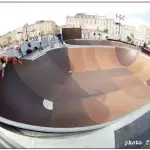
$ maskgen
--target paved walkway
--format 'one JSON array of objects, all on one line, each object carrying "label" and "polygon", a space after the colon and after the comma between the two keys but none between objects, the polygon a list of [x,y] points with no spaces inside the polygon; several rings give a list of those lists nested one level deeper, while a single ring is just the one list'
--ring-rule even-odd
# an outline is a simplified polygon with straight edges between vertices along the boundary
[{"label": "paved walkway", "polygon": [[58,43],[54,43],[52,48],[51,45],[48,45],[43,48],[43,50],[38,51],[40,50],[35,51],[30,54],[27,55],[22,58],[25,59],[34,59],[41,56],[47,52],[48,51],[53,50],[53,49],[62,47],[63,46]]}]

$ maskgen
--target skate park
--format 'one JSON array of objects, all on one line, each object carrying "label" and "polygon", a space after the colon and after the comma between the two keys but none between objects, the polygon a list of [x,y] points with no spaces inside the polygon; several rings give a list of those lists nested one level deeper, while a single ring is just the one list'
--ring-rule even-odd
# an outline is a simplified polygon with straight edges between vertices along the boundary
[{"label": "skate park", "polygon": [[[145,139],[150,127],[147,123],[150,121],[149,114],[150,105],[149,104],[150,90],[149,86],[150,72],[147,68],[150,62],[149,57],[142,53],[140,50],[126,44],[105,40],[101,41],[97,40],[65,40],[65,47],[55,48],[44,51],[35,56],[36,52],[28,56],[22,58],[24,65],[8,66],[6,71],[4,80],[0,81],[1,89],[0,96],[1,98],[0,121],[2,125],[1,131],[7,136],[13,137],[14,147],[21,147],[38,148],[43,146],[47,147],[56,148],[60,147],[67,148],[67,147],[78,148],[88,147],[95,148],[117,148],[124,147],[124,141],[137,139],[140,141]],[[21,143],[16,143],[19,137]],[[44,137],[40,140],[38,137]],[[126,132],[125,136],[121,135]],[[101,142],[96,141],[98,138]],[[131,146],[138,146],[133,144]]]}]

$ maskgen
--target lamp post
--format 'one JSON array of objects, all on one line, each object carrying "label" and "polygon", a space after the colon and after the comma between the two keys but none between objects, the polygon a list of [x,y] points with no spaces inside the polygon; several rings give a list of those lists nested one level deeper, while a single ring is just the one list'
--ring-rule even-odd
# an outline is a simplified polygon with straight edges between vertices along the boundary
[{"label": "lamp post", "polygon": [[[26,33],[27,40],[28,38],[28,33],[30,32],[34,32],[35,30],[28,31],[26,27],[25,33]],[[16,34],[23,34],[25,32],[19,32]]]},{"label": "lamp post", "polygon": [[116,19],[119,19],[119,36],[120,34],[120,25],[121,25],[120,21],[123,20],[124,20],[125,16],[120,15],[116,14]]},{"label": "lamp post", "polygon": [[27,40],[28,40],[29,36],[28,38],[28,33],[31,32],[36,31],[34,29],[30,31],[28,31],[28,24],[25,24],[23,27],[23,32],[19,32],[17,33],[22,33],[23,35],[24,31],[25,28],[25,32]]},{"label": "lamp post", "polygon": [[17,34],[21,34],[21,39],[19,40],[23,41],[24,40],[23,36],[23,32],[17,32]]}]

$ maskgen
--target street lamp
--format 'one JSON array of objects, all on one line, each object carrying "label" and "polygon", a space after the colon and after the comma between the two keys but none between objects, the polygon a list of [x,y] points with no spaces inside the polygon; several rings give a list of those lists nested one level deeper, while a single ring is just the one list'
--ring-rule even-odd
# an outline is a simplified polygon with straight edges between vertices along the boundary
[{"label": "street lamp", "polygon": [[119,36],[120,34],[120,25],[121,25],[120,21],[123,20],[124,20],[125,16],[120,15],[116,14],[116,19],[119,19]]},{"label": "street lamp", "polygon": [[[28,33],[30,32],[34,32],[35,30],[28,31],[26,27],[26,31],[25,31],[27,39],[28,39]],[[22,34],[23,37],[23,33],[25,32],[17,32],[17,34]]]},{"label": "street lamp", "polygon": [[21,39],[19,40],[23,41],[24,40],[23,37],[23,32],[17,32],[17,34],[21,34]]}]

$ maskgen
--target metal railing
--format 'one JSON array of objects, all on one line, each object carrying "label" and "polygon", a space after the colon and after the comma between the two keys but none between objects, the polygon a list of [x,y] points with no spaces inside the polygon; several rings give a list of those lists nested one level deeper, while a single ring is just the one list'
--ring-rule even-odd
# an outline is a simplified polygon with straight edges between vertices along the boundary
[{"label": "metal railing", "polygon": [[[31,40],[27,41],[23,43],[20,45],[22,54],[25,55],[26,55],[26,51],[29,49],[33,50],[35,47],[39,48],[40,46],[39,42],[37,41],[39,40]],[[0,53],[0,55],[15,56],[20,57],[21,55],[21,53],[13,47],[12,49],[11,47],[6,50],[2,50]],[[48,37],[43,37],[42,40],[42,46],[43,48],[49,45],[50,45],[50,48],[52,48],[55,43],[59,43],[57,37],[53,37],[50,41]],[[29,42],[31,45],[31,47],[28,46]]]}]

